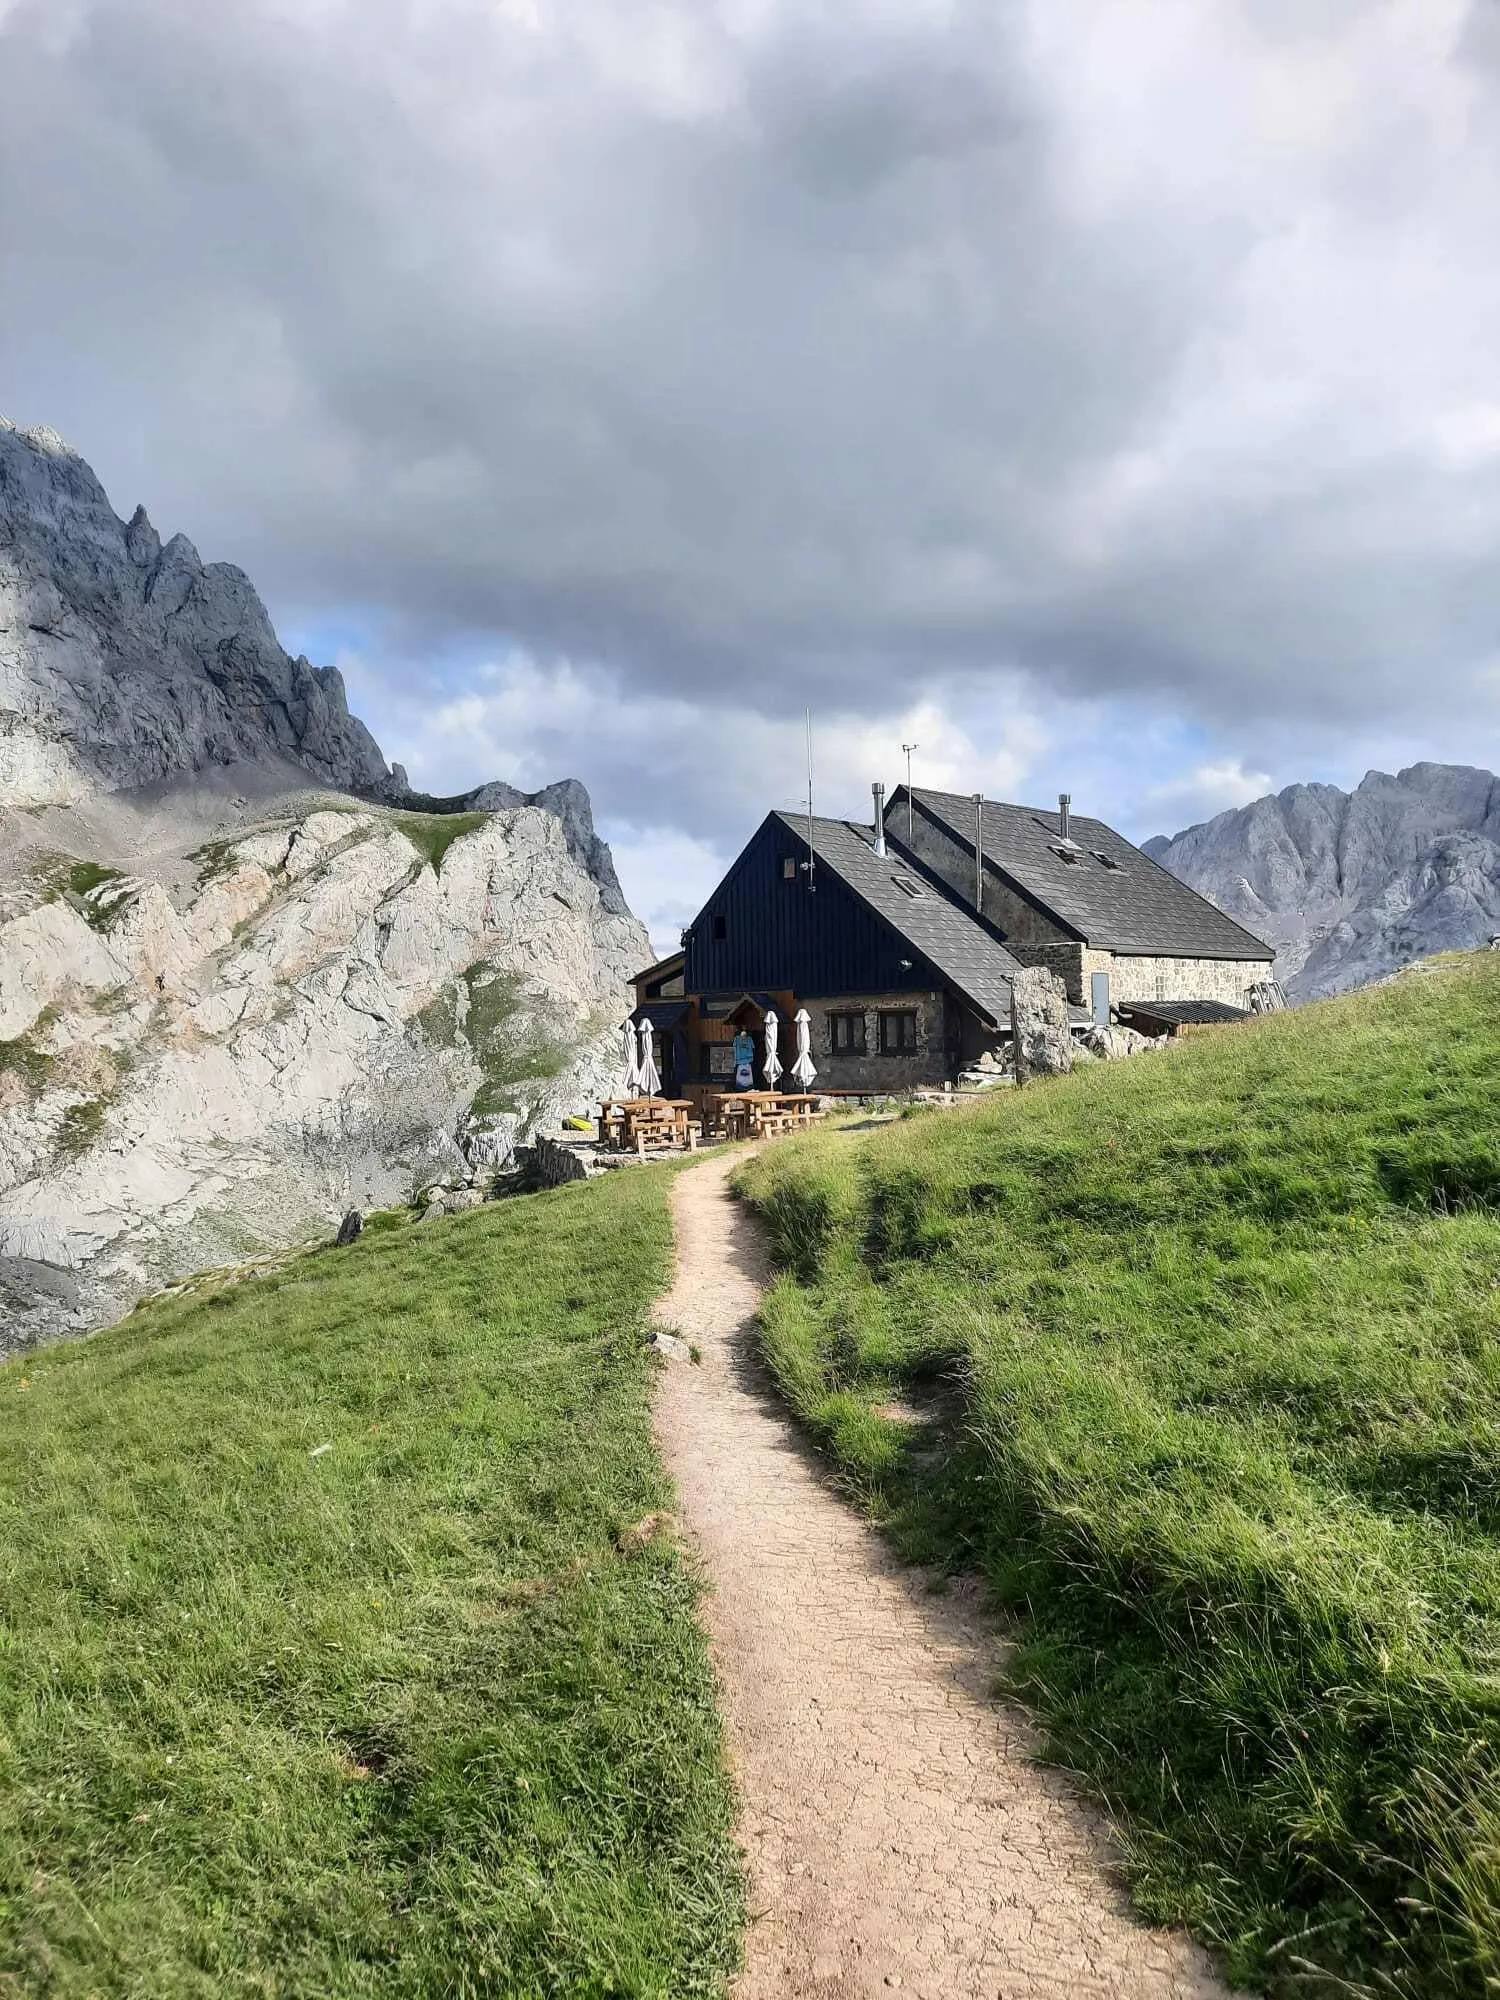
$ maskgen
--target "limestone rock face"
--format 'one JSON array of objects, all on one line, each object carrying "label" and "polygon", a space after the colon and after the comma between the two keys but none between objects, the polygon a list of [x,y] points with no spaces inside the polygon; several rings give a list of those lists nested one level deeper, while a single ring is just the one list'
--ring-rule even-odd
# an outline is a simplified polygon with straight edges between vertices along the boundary
[{"label": "limestone rock face", "polygon": [[531,806],[553,813],[560,821],[570,850],[599,885],[604,906],[616,915],[630,913],[617,878],[610,849],[595,831],[589,792],[579,780],[569,778],[528,793],[502,782],[491,782],[457,798],[438,802],[445,811],[496,811]]},{"label": "limestone rock face", "polygon": [[[285,654],[247,577],[227,564],[205,564],[182,535],[163,543],[142,510],[122,522],[87,464],[53,433],[0,423],[0,1351],[114,1320],[139,1296],[185,1274],[332,1232],[342,1216],[394,1204],[439,1181],[465,1206],[464,1185],[506,1162],[520,1137],[619,1088],[618,1023],[630,1003],[629,976],[652,955],[645,930],[630,915],[582,786],[570,779],[531,795],[497,784],[453,801],[418,798],[347,707],[340,675]],[[487,815],[460,834],[454,811]]]},{"label": "limestone rock face", "polygon": [[1034,1078],[1070,1073],[1073,1063],[1072,1041],[1063,983],[1044,967],[1032,967],[1011,976],[1013,1044],[1016,1084],[1024,1084]]},{"label": "limestone rock face", "polygon": [[1261,936],[1276,943],[1276,972],[1294,1000],[1321,997],[1368,983],[1433,952],[1482,946],[1500,926],[1500,781],[1483,769],[1427,763],[1392,774],[1370,771],[1352,793],[1330,785],[1296,785],[1179,833],[1145,842],[1145,851]]},{"label": "limestone rock face", "polygon": [[439,1180],[458,1185],[508,1157],[519,1137],[618,1088],[618,1023],[629,1003],[628,976],[651,955],[643,926],[608,909],[555,814],[529,807],[500,812],[445,846],[443,825],[322,792],[253,812],[184,852],[213,822],[202,800],[170,793],[150,800],[110,800],[107,833],[128,867],[68,864],[104,826],[99,805],[16,816],[32,845],[12,848],[0,911],[0,1351],[114,1320],[140,1296],[180,1276],[333,1230],[346,1212],[386,1207]]},{"label": "limestone rock face", "polygon": [[368,730],[348,712],[341,675],[284,653],[248,577],[228,564],[204,564],[190,541],[178,534],[164,545],[142,510],[122,523],[90,468],[54,432],[20,430],[0,419],[0,807],[73,803],[95,790],[129,789],[209,766],[273,758],[294,764],[324,783],[377,795],[401,788]]}]

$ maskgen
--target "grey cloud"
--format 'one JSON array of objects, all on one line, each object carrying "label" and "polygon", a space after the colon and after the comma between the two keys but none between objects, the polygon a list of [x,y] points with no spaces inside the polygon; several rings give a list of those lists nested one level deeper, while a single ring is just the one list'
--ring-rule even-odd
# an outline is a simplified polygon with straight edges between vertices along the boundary
[{"label": "grey cloud", "polygon": [[[1487,138],[1452,130],[1445,74],[1487,91],[1493,8],[1443,50],[1402,25],[1411,6],[1218,1],[1199,10],[1204,94],[1264,59],[1328,111],[1326,143],[1203,120],[1190,73],[1150,126],[1143,168],[1129,98],[1151,84],[1152,10],[1138,11],[1141,65],[1092,129],[1084,65],[1037,53],[1044,9],[1074,20],[1081,57],[1112,0],[718,9],[701,0],[550,0],[530,28],[522,4],[234,0],[75,0],[69,36],[52,0],[0,9],[0,360],[11,414],[69,430],[114,494],[250,569],[273,604],[304,614],[359,606],[414,658],[483,633],[622,670],[635,685],[712,704],[753,686],[768,714],[812,698],[851,708],[1020,668],[1059,694],[1154,698],[1226,726],[1464,712],[1500,618],[1500,440],[1434,456],[1432,421],[1499,398],[1500,286],[1477,253],[1500,213],[1476,166]],[[1352,114],[1326,67],[1337,39],[1368,55],[1375,83]],[[1414,37],[1411,74],[1380,56],[1378,34]],[[1285,283],[1254,284],[1263,256],[1284,260]]]}]

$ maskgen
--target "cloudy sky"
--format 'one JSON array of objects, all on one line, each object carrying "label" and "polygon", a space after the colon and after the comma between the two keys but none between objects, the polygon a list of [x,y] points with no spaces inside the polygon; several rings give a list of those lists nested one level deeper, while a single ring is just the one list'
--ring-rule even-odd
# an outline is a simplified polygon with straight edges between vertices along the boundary
[{"label": "cloudy sky", "polygon": [[423,788],[583,776],[635,904],[665,941],[768,807],[803,799],[803,708],[814,712],[819,806],[862,814],[872,777],[895,781],[909,740],[920,779],[1044,802],[1059,789],[1141,837],[1289,783],[1434,757],[1500,762],[1500,8],[1496,0],[129,0],[0,0],[0,410],[61,429],[95,466],[116,501],[251,571],[290,647],[343,666],[356,707]]}]

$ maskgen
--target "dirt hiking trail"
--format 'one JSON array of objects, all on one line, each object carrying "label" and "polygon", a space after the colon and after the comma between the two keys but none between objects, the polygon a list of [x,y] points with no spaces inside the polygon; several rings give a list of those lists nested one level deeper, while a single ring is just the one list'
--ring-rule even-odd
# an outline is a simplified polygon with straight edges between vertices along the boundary
[{"label": "dirt hiking trail", "polygon": [[921,2000],[1228,2000],[1205,1955],[1183,1937],[1151,1931],[1132,1916],[1110,1873],[1105,1832],[1060,1776],[1030,1761],[1026,1723],[1017,1710],[990,1697],[1003,1646],[966,1592],[934,1596],[893,1558],[874,1529],[832,1491],[755,1360],[753,1314],[770,1266],[755,1222],[728,1194],[729,1157],[678,1176],[673,1192],[679,1260],[674,1289],[656,1308],[659,1322],[701,1349],[701,1365],[674,1359],[663,1372],[655,1405],[658,1437],[711,1585],[705,1606],[743,1805],[740,1838],[747,1854],[751,1919],[736,2000],[889,2000],[893,1988]]}]

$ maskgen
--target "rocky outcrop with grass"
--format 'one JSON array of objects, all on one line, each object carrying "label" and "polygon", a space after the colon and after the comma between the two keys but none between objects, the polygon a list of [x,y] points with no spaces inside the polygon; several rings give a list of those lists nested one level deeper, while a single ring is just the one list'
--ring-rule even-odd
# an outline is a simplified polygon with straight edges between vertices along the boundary
[{"label": "rocky outcrop with grass", "polygon": [[629,974],[650,952],[640,924],[604,909],[598,886],[572,856],[559,819],[534,807],[463,818],[412,815],[313,796],[201,845],[175,870],[160,853],[149,872],[110,868],[35,847],[15,860],[0,931],[0,1349],[114,1319],[141,1295],[185,1274],[330,1231],[344,1212],[399,1204],[434,1183],[481,1184],[534,1125],[582,1110],[615,1083],[617,1026]]},{"label": "rocky outcrop with grass", "polygon": [[286,656],[244,574],[201,559],[182,536],[163,544],[142,512],[120,521],[90,468],[54,434],[0,425],[0,1351],[109,1321],[161,1284],[334,1230],[342,1214],[408,1200],[434,1183],[481,1185],[537,1123],[580,1110],[618,1082],[618,1023],[650,940],[628,910],[581,786],[570,780],[531,795],[497,784],[457,799],[420,799],[347,708],[339,674]]},{"label": "rocky outcrop with grass", "polygon": [[1257,934],[1275,942],[1278,974],[1294,1000],[1319,998],[1370,983],[1414,961],[1448,950],[1475,948],[1500,929],[1500,779],[1482,769],[1422,762],[1393,775],[1371,771],[1351,793],[1325,784],[1295,785],[1177,834],[1147,841],[1145,851]]}]

